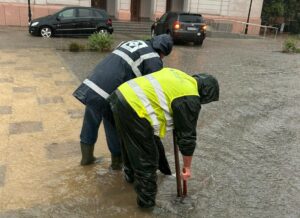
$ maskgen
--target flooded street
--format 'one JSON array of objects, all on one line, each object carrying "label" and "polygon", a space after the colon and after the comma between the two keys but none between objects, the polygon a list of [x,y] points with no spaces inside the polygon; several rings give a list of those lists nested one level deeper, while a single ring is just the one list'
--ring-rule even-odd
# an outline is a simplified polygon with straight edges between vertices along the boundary
[{"label": "flooded street", "polygon": [[[43,41],[39,38],[28,36],[25,30],[8,29],[0,32],[0,207],[0,218],[63,217],[146,217],[217,217],[249,217],[300,218],[300,55],[286,54],[281,53],[281,40],[227,39],[207,38],[201,48],[190,45],[176,45],[170,56],[165,58],[165,66],[177,68],[191,74],[202,72],[213,74],[220,82],[220,102],[203,105],[198,122],[197,147],[194,154],[192,166],[192,177],[188,182],[188,197],[181,202],[176,197],[176,180],[174,176],[164,176],[158,172],[158,186],[157,205],[153,211],[143,211],[136,206],[136,195],[132,186],[124,181],[120,172],[109,172],[110,158],[102,128],[96,147],[96,155],[101,157],[100,163],[85,167],[79,165],[80,158],[79,135],[84,107],[71,96],[72,92],[104,54],[89,52],[72,53],[59,49],[71,40],[85,41],[87,39],[67,39],[55,38],[50,41]],[[163,141],[173,174],[175,170],[172,137],[169,133]]]}]

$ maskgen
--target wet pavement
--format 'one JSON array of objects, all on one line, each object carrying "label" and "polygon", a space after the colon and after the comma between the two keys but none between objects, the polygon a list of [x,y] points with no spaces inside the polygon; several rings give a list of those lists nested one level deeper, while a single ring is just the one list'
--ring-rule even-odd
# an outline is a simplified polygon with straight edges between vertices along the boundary
[{"label": "wet pavement", "polygon": [[[221,93],[219,102],[203,106],[198,123],[198,139],[192,167],[193,178],[188,181],[188,197],[181,203],[176,198],[176,182],[174,176],[166,177],[159,174],[158,183],[157,207],[152,211],[143,211],[137,208],[135,201],[135,194],[132,186],[123,181],[121,173],[108,171],[110,162],[102,128],[96,148],[96,154],[103,157],[99,164],[86,167],[79,166],[80,154],[78,138],[82,120],[83,106],[72,97],[71,93],[105,54],[93,52],[70,53],[64,50],[70,42],[86,43],[86,38],[55,38],[47,40],[36,37],[30,37],[25,29],[13,28],[1,28],[0,35],[0,217],[244,217],[276,217],[296,218],[300,217],[300,93],[299,89],[300,77],[300,55],[281,54],[281,40],[268,40],[207,38],[202,48],[191,45],[176,45],[171,55],[164,60],[166,66],[177,68],[190,73],[201,72],[211,73],[219,79]],[[174,166],[171,134],[164,141],[170,165]],[[135,35],[116,35],[116,44],[122,40],[133,39]]]}]

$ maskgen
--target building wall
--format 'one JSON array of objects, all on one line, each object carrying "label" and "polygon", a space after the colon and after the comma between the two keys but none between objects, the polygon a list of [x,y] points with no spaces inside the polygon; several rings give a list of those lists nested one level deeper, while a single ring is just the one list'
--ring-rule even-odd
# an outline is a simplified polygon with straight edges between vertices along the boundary
[{"label": "building wall", "polygon": [[115,11],[116,7],[116,1],[114,0],[108,0],[107,3],[107,13],[111,16],[115,16],[116,10]]},{"label": "building wall", "polygon": [[151,1],[147,0],[141,0],[141,5],[140,14],[142,18],[149,18],[151,15],[151,9],[150,11],[151,5]]},{"label": "building wall", "polygon": [[[182,11],[200,13],[209,19],[228,19],[237,20],[245,22],[248,15],[250,0],[172,0],[171,10],[176,11]],[[10,25],[25,26],[28,22],[28,15],[27,0],[0,0],[0,25]],[[86,6],[91,6],[91,0],[31,0],[32,3],[36,3],[31,5],[32,13],[32,18],[43,16],[53,13],[65,6],[75,5]],[[140,14],[142,18],[149,18],[153,20],[166,12],[166,0],[141,0],[141,5]],[[109,14],[120,20],[130,20],[131,16],[130,7],[131,9],[131,0],[107,0],[107,10]],[[250,22],[255,23],[260,23],[260,17],[262,8],[263,0],[253,0],[252,5]]]},{"label": "building wall", "polygon": [[171,11],[179,11],[183,10],[183,6],[184,0],[173,0],[171,4]]}]

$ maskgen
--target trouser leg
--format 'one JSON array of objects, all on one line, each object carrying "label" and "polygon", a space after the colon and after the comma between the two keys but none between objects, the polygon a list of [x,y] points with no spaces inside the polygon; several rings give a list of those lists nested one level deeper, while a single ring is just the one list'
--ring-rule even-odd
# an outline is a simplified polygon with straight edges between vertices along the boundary
[{"label": "trouser leg", "polygon": [[93,154],[94,150],[94,145],[97,140],[99,127],[102,120],[102,114],[99,112],[88,106],[86,106],[80,137],[81,150],[82,156],[81,165],[88,165],[93,163],[96,159]]},{"label": "trouser leg", "polygon": [[131,176],[133,171],[134,185],[137,196],[137,202],[139,206],[145,208],[155,206],[155,199],[157,191],[157,186],[156,182],[157,178],[156,171],[158,167],[158,149],[155,143],[153,129],[150,124],[146,119],[140,119],[127,103],[121,96],[114,93],[110,98],[111,105],[114,115],[118,132],[122,139],[123,146],[122,144],[122,153],[124,164],[124,173]]},{"label": "trouser leg", "polygon": [[113,115],[111,110],[110,107],[107,107],[103,115],[103,121],[106,138],[108,147],[111,153],[111,164],[110,168],[113,170],[121,170],[122,168],[122,161],[120,144],[120,140],[118,136]]}]

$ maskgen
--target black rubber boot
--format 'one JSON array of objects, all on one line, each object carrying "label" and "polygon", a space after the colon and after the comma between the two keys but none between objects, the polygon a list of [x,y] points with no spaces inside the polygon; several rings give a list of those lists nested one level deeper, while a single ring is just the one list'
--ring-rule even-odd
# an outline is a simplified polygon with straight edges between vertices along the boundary
[{"label": "black rubber boot", "polygon": [[112,155],[111,156],[111,164],[110,168],[113,170],[120,170],[122,169],[122,165],[123,163],[121,155],[116,156]]},{"label": "black rubber boot", "polygon": [[90,145],[82,143],[81,142],[81,147],[82,159],[80,164],[83,165],[89,165],[94,163],[96,159],[93,154],[94,150],[94,145]]}]

